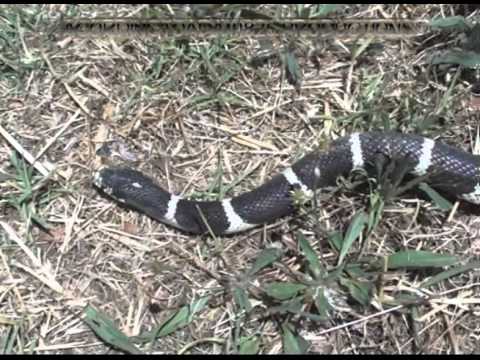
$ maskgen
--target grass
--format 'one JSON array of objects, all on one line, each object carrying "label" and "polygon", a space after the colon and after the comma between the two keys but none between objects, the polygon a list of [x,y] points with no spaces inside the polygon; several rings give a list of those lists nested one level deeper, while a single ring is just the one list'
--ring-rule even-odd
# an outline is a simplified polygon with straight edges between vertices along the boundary
[{"label": "grass", "polygon": [[7,200],[8,205],[16,209],[21,216],[26,225],[28,226],[27,233],[33,221],[34,222],[45,230],[50,228],[44,219],[37,215],[37,207],[49,202],[52,201],[52,196],[47,192],[41,192],[42,197],[38,200],[37,195],[45,184],[47,182],[41,178],[33,176],[34,169],[26,165],[24,161],[17,158],[16,152],[13,152],[11,158],[12,165],[16,170],[15,184],[17,184],[19,189],[18,193],[13,193]]},{"label": "grass", "polygon": [[[205,16],[243,13],[253,16],[317,16],[335,11],[348,16],[400,16],[425,19],[455,15],[458,5],[325,5],[192,7],[155,5],[25,5],[0,8],[0,125],[25,151],[16,153],[9,141],[0,144],[0,353],[305,353],[478,353],[479,264],[475,250],[478,228],[474,208],[447,200],[424,184],[403,182],[401,158],[377,164],[377,177],[354,174],[331,189],[321,189],[311,203],[297,195],[298,214],[232,237],[188,236],[102,198],[91,186],[91,170],[101,163],[94,150],[106,140],[121,140],[140,160],[131,165],[155,177],[166,189],[198,199],[221,199],[252,189],[314,148],[326,149],[333,139],[353,131],[392,130],[438,137],[468,151],[476,134],[476,114],[469,109],[469,85],[463,75],[469,70],[456,67],[447,75],[429,63],[427,55],[450,48],[457,35],[453,32],[435,32],[424,38],[394,40],[341,38],[320,44],[309,38],[256,37],[250,34],[182,37],[178,39],[78,38],[45,31],[62,13],[66,16]],[[43,152],[33,167],[24,153],[35,155]],[[49,174],[49,164],[55,164],[56,171]]]}]

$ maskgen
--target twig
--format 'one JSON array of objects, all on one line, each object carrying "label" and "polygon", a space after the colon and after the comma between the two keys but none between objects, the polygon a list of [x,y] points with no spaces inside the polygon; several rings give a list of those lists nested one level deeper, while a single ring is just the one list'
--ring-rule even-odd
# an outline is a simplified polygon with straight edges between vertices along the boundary
[{"label": "twig", "polygon": [[57,74],[48,58],[44,52],[42,51],[41,53],[42,57],[45,61],[54,78],[61,82],[65,89],[72,99],[80,108],[83,112],[90,117],[92,117],[92,115],[88,109],[86,107],[77,97],[73,92],[67,82],[62,79],[60,75]]},{"label": "twig", "polygon": [[[219,282],[220,284],[222,281],[222,277],[218,274],[210,270],[205,266],[198,261],[185,250],[180,246],[178,244],[172,243],[172,247],[169,249],[175,254],[183,258],[188,261],[194,266],[202,271]],[[182,253],[181,253],[177,250],[181,250]]]},{"label": "twig", "polygon": [[86,107],[78,98],[66,82],[62,81],[62,84],[65,88],[67,92],[75,103],[79,106],[81,110],[85,112],[85,114],[91,118],[93,118],[92,114],[90,112]]},{"label": "twig", "polygon": [[404,307],[404,305],[399,305],[392,308],[378,312],[374,314],[365,317],[349,322],[321,331],[318,335],[319,336],[338,330],[349,327],[356,324],[362,323],[370,319],[392,312],[396,311]]},{"label": "twig", "polygon": [[54,166],[48,163],[42,164],[41,162],[37,161],[35,157],[29,152],[22,147],[20,143],[18,143],[0,124],[0,133],[13,148],[38,171],[44,176],[47,177],[50,172],[54,170]]},{"label": "twig", "polygon": [[453,354],[457,354],[455,355],[461,354],[459,351],[458,342],[455,335],[453,331],[453,329],[456,324],[451,324],[446,314],[442,313],[447,329],[446,331],[447,333],[453,349]]},{"label": "twig", "polygon": [[14,263],[15,266],[22,269],[27,272],[41,281],[50,288],[55,291],[62,294],[64,293],[63,287],[56,281],[54,276],[51,272],[51,267],[48,263],[42,264],[40,258],[35,255],[17,235],[11,226],[4,222],[0,222],[0,225],[5,231],[11,240],[13,240],[23,251],[30,259],[35,268],[36,269],[31,269],[22,264],[15,262]]},{"label": "twig", "polygon": [[78,116],[80,112],[78,109],[75,113],[65,125],[57,132],[40,151],[35,157],[33,161],[37,161],[48,149],[64,132],[72,123],[76,121]]},{"label": "twig", "polygon": [[[0,250],[0,257],[2,261],[5,271],[9,279],[9,280],[12,284],[11,286],[17,298],[19,306],[21,312],[25,312],[26,311],[26,307],[19,290],[16,284],[13,276],[10,270],[8,262],[6,257],[3,253],[1,249]],[[3,303],[4,296],[8,293],[8,291],[4,291],[2,295],[0,297],[0,304]]]},{"label": "twig", "polygon": [[220,338],[212,337],[206,337],[208,338],[204,338],[198,339],[184,346],[178,353],[178,355],[181,355],[191,348],[199,344],[207,342],[212,342],[220,344],[223,344],[227,341],[225,340]]}]

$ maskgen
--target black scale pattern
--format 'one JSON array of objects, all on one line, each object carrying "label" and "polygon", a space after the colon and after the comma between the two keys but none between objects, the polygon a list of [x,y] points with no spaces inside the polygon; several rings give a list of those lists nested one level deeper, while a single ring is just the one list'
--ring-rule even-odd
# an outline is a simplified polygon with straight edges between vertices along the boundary
[{"label": "black scale pattern", "polygon": [[175,216],[178,223],[185,231],[193,233],[206,233],[208,229],[199,212],[200,210],[206,221],[214,233],[224,233],[228,228],[228,220],[224,211],[223,207],[219,201],[212,201],[208,202],[204,201],[200,201],[180,200],[177,206],[176,216]]},{"label": "black scale pattern", "polygon": [[[461,194],[469,193],[473,191],[475,186],[480,180],[479,174],[480,161],[479,157],[460,150],[456,148],[440,142],[435,142],[431,155],[431,165],[428,170],[429,177],[427,181],[431,186],[441,191],[457,196]],[[373,132],[369,133],[361,134],[362,150],[366,161],[372,161],[376,154],[382,154],[390,158],[402,159],[416,165],[422,153],[422,149],[424,138],[416,135],[406,135],[395,133],[383,133]]]},{"label": "black scale pattern", "polygon": [[378,154],[381,154],[391,158],[395,157],[400,159],[403,158],[411,160],[415,164],[417,164],[422,151],[423,139],[422,137],[414,135],[406,136],[399,136],[399,134],[385,133],[380,138],[379,133],[366,133],[360,135],[363,155],[366,162],[373,161]]},{"label": "black scale pattern", "polygon": [[[100,188],[125,205],[132,208],[143,212],[157,220],[162,221],[167,209],[168,203],[170,199],[171,195],[153,182],[154,181],[139,172],[128,168],[102,168],[99,173],[102,184]],[[132,184],[139,183],[142,188],[137,188]]]},{"label": "black scale pattern", "polygon": [[454,195],[464,194],[472,192],[476,184],[480,183],[480,158],[457,149],[442,143],[436,143],[432,156],[432,164],[431,175],[429,181],[431,185],[441,191]]},{"label": "black scale pattern", "polygon": [[[143,212],[160,221],[166,213],[170,194],[158,186],[154,182],[137,171],[126,169],[105,169],[100,172],[102,183],[99,187],[113,189],[112,197],[124,199],[128,205]],[[429,170],[430,177],[428,181],[432,186],[457,196],[472,192],[480,180],[480,161],[478,157],[444,144],[436,142],[432,152],[432,164]],[[252,224],[262,224],[292,213],[294,209],[290,195],[293,188],[282,174],[278,174],[269,181],[257,188],[232,199],[232,206],[237,214],[246,222]],[[311,153],[292,165],[292,169],[300,180],[309,188],[335,185],[338,175],[346,175],[352,170],[352,154],[349,140],[350,135],[336,140],[328,152],[320,153]],[[424,138],[416,135],[406,135],[395,133],[371,132],[360,134],[361,147],[364,163],[372,163],[380,153],[389,158],[403,159],[415,166],[421,156]],[[175,216],[180,228],[191,233],[205,233],[207,229],[196,206],[200,208],[214,233],[222,234],[229,228],[228,219],[220,202],[199,202],[180,199]],[[132,186],[133,181],[142,184],[141,190]],[[315,168],[320,169],[320,179],[315,179]]]},{"label": "black scale pattern", "polygon": [[237,214],[246,222],[252,224],[261,224],[286,215],[292,213],[293,209],[293,205],[290,193],[293,188],[287,181],[283,175],[279,174],[259,187],[250,192],[244,193],[232,199],[232,205]]}]

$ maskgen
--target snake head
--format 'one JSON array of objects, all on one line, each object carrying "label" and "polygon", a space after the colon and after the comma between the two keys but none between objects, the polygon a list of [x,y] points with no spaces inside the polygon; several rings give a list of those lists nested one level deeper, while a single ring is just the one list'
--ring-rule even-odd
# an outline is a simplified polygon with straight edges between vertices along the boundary
[{"label": "snake head", "polygon": [[170,194],[164,190],[151,179],[137,171],[126,167],[102,167],[94,174],[93,183],[96,187],[114,199],[129,207],[139,210],[157,219],[161,219],[165,211],[164,207],[168,202],[170,198]]},{"label": "snake head", "polygon": [[104,167],[96,171],[93,178],[93,184],[98,188],[113,198],[123,203],[127,202],[131,202],[130,199],[135,199],[143,197],[143,194],[147,192],[149,187],[155,187],[153,181],[137,171],[127,168],[114,168]]}]

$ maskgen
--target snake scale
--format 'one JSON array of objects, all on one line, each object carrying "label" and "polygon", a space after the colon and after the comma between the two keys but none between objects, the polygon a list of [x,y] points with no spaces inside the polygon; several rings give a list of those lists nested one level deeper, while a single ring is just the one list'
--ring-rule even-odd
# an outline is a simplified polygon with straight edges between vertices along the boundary
[{"label": "snake scale", "polygon": [[428,175],[426,182],[435,189],[475,204],[480,204],[480,157],[440,142],[424,137],[391,132],[366,132],[352,134],[338,139],[332,143],[328,151],[310,153],[257,188],[234,197],[218,201],[192,201],[170,193],[160,187],[150,178],[135,170],[124,167],[103,167],[94,174],[94,185],[112,198],[157,220],[187,232],[197,234],[207,233],[209,227],[214,234],[220,235],[241,232],[295,212],[292,190],[296,189],[310,195],[314,189],[335,185],[338,177],[347,175],[354,169],[367,168],[367,164],[373,163],[378,155],[400,158],[412,164],[410,173],[417,176]]}]

